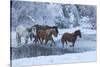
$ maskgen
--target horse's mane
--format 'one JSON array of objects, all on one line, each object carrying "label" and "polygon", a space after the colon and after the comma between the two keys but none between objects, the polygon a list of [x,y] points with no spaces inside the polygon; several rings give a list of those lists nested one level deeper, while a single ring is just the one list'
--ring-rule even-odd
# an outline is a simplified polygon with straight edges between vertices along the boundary
[{"label": "horse's mane", "polygon": [[[80,30],[76,30],[74,33],[74,37],[75,36],[79,35],[81,37],[81,31]],[[78,34],[79,32],[80,34],[80,35]]]},{"label": "horse's mane", "polygon": [[55,26],[51,27],[54,28],[55,28],[56,32],[59,33],[58,28]]},{"label": "horse's mane", "polygon": [[76,30],[74,33],[80,32],[80,30]]}]

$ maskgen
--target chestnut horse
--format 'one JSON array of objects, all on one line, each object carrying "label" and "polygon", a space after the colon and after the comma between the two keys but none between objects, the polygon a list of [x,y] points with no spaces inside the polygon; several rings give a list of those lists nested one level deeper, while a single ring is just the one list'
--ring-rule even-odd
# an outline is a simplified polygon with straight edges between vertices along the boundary
[{"label": "chestnut horse", "polygon": [[31,41],[33,37],[35,38],[34,42],[37,43],[39,39],[38,40],[38,35],[37,34],[42,30],[44,30],[55,29],[55,30],[58,36],[59,31],[58,33],[58,28],[56,26],[52,26],[44,25],[46,26],[38,25],[38,24],[31,27],[34,28],[35,26],[36,30],[36,35],[35,37],[32,33],[30,36]]},{"label": "chestnut horse", "polygon": [[75,42],[77,38],[78,35],[81,39],[81,34],[80,30],[77,30],[73,33],[64,33],[61,39],[61,41],[64,49],[64,43],[68,44],[66,43],[68,42],[72,42],[71,48],[72,46],[73,48],[73,52],[74,50],[74,48]]},{"label": "chestnut horse", "polygon": [[56,38],[57,37],[57,33],[55,29],[49,29],[45,30],[39,30],[37,33],[38,38],[42,45],[44,40],[45,40],[45,45],[47,45],[48,41],[52,41],[51,45],[52,43],[56,44],[55,43],[52,36],[53,34]]}]

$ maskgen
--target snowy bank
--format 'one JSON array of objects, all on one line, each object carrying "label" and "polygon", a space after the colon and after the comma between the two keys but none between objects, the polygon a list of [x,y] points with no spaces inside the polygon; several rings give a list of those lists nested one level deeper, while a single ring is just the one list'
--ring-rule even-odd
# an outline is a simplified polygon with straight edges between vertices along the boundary
[{"label": "snowy bank", "polygon": [[91,62],[96,61],[96,51],[89,51],[91,52],[78,53],[66,54],[62,55],[48,56],[42,56],[29,58],[25,58],[14,60],[12,60],[12,66],[16,66],[19,65],[17,66],[30,65],[35,65],[48,64],[53,64],[66,63],[73,63],[80,62],[78,63],[83,62]]}]

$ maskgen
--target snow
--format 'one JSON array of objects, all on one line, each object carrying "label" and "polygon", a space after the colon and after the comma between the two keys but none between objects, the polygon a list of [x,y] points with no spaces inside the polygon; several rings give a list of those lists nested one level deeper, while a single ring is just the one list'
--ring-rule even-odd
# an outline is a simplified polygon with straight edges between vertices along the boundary
[{"label": "snow", "polygon": [[71,33],[72,33],[77,30],[79,30],[83,33],[81,34],[96,34],[96,30],[89,29],[85,29],[81,27],[75,27],[77,28],[72,28],[68,29],[70,28],[66,29],[59,29],[59,34],[62,34],[66,32]]},{"label": "snow", "polygon": [[88,62],[92,61],[90,62],[96,61],[96,51],[89,51],[91,52],[87,51],[89,52],[78,53],[68,54],[61,55],[49,56],[41,56],[29,58],[25,58],[14,60],[12,60],[12,64],[13,66],[17,66],[30,65],[35,65],[48,64],[57,64],[61,63],[59,64],[64,63],[75,63],[79,62],[79,63],[84,62]]},{"label": "snow", "polygon": [[[27,2],[21,1],[23,2],[18,1],[17,3],[17,1],[13,1],[11,7],[12,5],[12,27],[14,28],[20,24],[24,24],[29,25],[34,24],[49,25],[55,25],[57,23],[66,24],[62,26],[67,27],[74,26],[78,26],[78,24],[83,27],[88,28],[86,27],[90,28],[94,28],[96,25],[96,6],[92,5],[83,5],[79,6],[81,5],[67,4],[65,4],[61,5],[63,4],[53,3],[49,3],[33,2]],[[59,25],[56,26],[60,27]],[[76,7],[78,6],[79,8]],[[28,11],[27,9],[28,7]],[[93,25],[94,23],[94,27]]]}]

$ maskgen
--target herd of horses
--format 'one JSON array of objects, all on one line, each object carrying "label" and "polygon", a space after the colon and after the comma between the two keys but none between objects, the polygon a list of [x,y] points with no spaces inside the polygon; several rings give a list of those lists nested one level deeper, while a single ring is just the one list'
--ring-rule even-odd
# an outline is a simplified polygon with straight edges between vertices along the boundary
[{"label": "herd of horses", "polygon": [[[53,38],[54,37],[52,36],[57,37],[59,33],[58,28],[57,26],[52,26],[44,25],[46,26],[38,25],[34,25],[28,28],[24,27],[26,26],[20,25],[16,28],[16,40],[19,47],[21,44],[21,39],[23,36],[25,40],[25,44],[29,43],[28,42],[28,39],[33,40],[34,43],[38,43],[42,44],[47,45],[48,41],[51,41],[51,46],[54,44],[56,47],[56,44]],[[72,46],[74,50],[74,48],[75,42],[77,38],[77,36],[81,37],[81,31],[79,30],[74,31],[76,32],[71,33],[67,33],[67,32],[63,34],[61,38],[61,42],[64,49],[64,43],[68,44],[67,43],[67,42],[71,42],[72,43],[71,48]],[[34,41],[33,39],[34,37]]]}]

